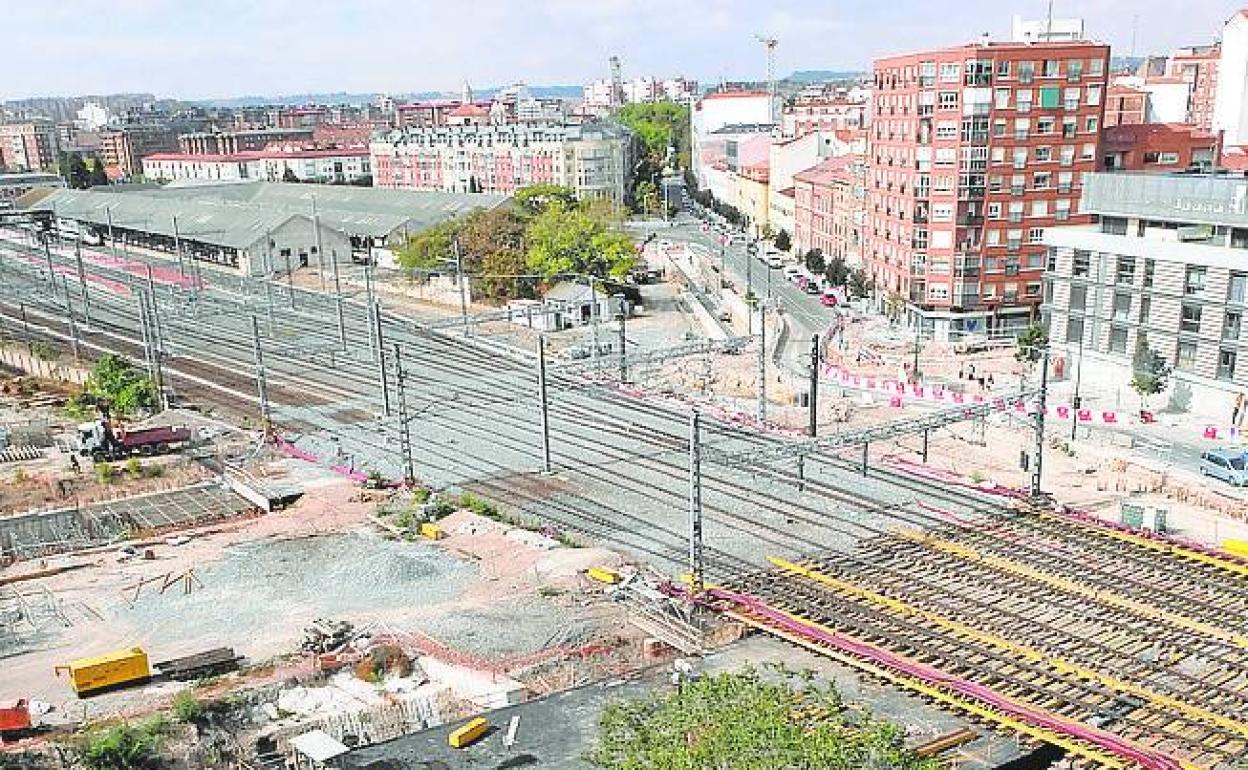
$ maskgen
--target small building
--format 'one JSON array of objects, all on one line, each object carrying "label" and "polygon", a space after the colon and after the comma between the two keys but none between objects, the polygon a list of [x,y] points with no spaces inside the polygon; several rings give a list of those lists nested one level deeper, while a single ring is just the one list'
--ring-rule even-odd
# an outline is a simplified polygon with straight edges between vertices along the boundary
[{"label": "small building", "polygon": [[[558,331],[591,324],[596,314],[599,323],[609,322],[617,316],[620,301],[611,294],[597,288],[592,289],[584,283],[565,281],[556,284],[548,290],[542,300],[513,300],[508,305],[508,309],[513,312],[512,322],[542,331]],[[634,302],[625,296],[625,311],[631,313]]]},{"label": "small building", "polygon": [[58,174],[37,172],[0,173],[0,210],[13,209],[14,201],[37,187],[61,188],[65,187],[65,182]]},{"label": "small building", "polygon": [[1180,171],[1190,169],[1211,170],[1217,155],[1218,137],[1189,125],[1169,123],[1123,124],[1104,129],[1102,153],[1105,171]]}]

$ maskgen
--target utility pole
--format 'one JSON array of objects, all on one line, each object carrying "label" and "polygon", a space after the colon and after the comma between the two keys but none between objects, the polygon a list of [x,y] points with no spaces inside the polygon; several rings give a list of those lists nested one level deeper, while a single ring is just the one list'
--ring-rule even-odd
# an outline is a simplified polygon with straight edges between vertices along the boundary
[{"label": "utility pole", "polygon": [[172,215],[172,227],[175,251],[177,257],[179,273],[182,278],[186,278],[185,264],[181,244],[180,233],[176,215]]},{"label": "utility pole", "polygon": [[1071,420],[1071,440],[1073,441],[1077,439],[1078,417],[1078,413],[1081,407],[1080,390],[1084,348],[1082,328],[1079,343],[1079,359],[1077,367],[1072,401]]},{"label": "utility pole", "polygon": [[268,396],[267,383],[257,317],[253,313],[251,320],[253,347],[262,429],[265,440],[270,438],[272,426],[271,411]]},{"label": "utility pole", "polygon": [[370,305],[371,320],[369,325],[374,329],[375,346],[374,350],[378,367],[378,378],[381,389],[383,412],[383,416],[387,418],[391,417],[391,406],[383,342],[381,316],[381,307],[378,301]]},{"label": "utility pole", "polygon": [[[50,236],[43,239],[44,248],[48,271],[48,278],[51,285],[51,293],[53,298],[57,296],[56,279],[56,274],[54,269],[54,265],[50,249]],[[68,294],[66,298],[68,302]]]},{"label": "utility pole", "polygon": [[468,336],[469,327],[468,322],[466,290],[466,282],[463,268],[462,253],[458,238],[453,239],[453,250],[456,263],[457,279],[458,284],[461,315],[464,336]]},{"label": "utility pole", "polygon": [[19,307],[21,318],[23,332],[23,336],[29,355],[33,356],[33,342],[31,336],[26,309],[24,303],[19,303]]},{"label": "utility pole", "polygon": [[405,388],[405,377],[402,367],[400,346],[396,343],[393,348],[395,360],[395,370],[398,407],[398,418],[400,422],[400,438],[404,469],[404,481],[406,485],[414,487],[415,483],[410,426],[410,421],[408,413]]},{"label": "utility pole", "polygon": [[373,307],[375,302],[373,290],[371,268],[367,263],[364,267],[364,274],[366,293],[366,306],[368,310],[368,317],[367,324],[369,335],[369,347],[370,353],[374,361],[378,360],[380,353],[380,346],[377,339],[377,332],[376,327],[373,321]]},{"label": "utility pole", "polygon": [[[758,360],[757,417],[760,424],[765,423],[767,418],[767,386],[766,365],[767,353],[766,316],[766,306],[764,305],[761,310]],[[754,308],[747,308],[748,314],[752,317]]]},{"label": "utility pole", "polygon": [[701,595],[705,591],[704,574],[701,474],[700,414],[696,409],[690,414],[689,429],[689,512],[690,520],[689,563],[692,581],[691,586],[695,596]]},{"label": "utility pole", "polygon": [[1046,345],[1042,354],[1039,395],[1036,407],[1035,424],[1035,457],[1032,470],[1030,493],[1033,499],[1037,498],[1042,494],[1041,490],[1045,424],[1045,416],[1047,393],[1049,358],[1049,350]]},{"label": "utility pole", "polygon": [[293,271],[292,266],[291,257],[288,253],[285,257],[285,264],[287,277],[289,302],[292,310],[295,309],[295,289],[293,281]]},{"label": "utility pole", "polygon": [[590,318],[592,337],[592,353],[593,367],[596,372],[600,370],[599,352],[598,307],[595,290],[593,284],[593,279],[592,275],[586,275],[586,283],[589,290],[590,314]]},{"label": "utility pole", "polygon": [[752,287],[752,265],[754,260],[754,256],[757,252],[757,240],[755,240],[747,250],[746,263],[747,291],[745,297],[747,305],[751,311],[747,313],[747,334],[753,334],[753,317],[754,297]]},{"label": "utility pole", "polygon": [[62,275],[61,279],[69,330],[71,338],[71,345],[73,358],[77,363],[80,359],[80,355],[79,342],[70,293],[68,287],[68,278]]},{"label": "utility pole", "polygon": [[817,420],[820,354],[820,338],[818,333],[811,336],[810,373],[809,418],[808,433],[812,438],[817,436]]},{"label": "utility pole", "polygon": [[626,352],[626,314],[627,308],[625,298],[623,294],[617,294],[613,296],[617,300],[618,306],[619,355],[618,353],[619,376],[621,384],[627,383],[628,379]]},{"label": "utility pole", "polygon": [[117,251],[111,211],[112,206],[106,206],[106,215],[107,229],[110,247],[113,256],[117,257]]},{"label": "utility pole", "polygon": [[146,367],[150,379],[155,383],[157,379],[153,357],[153,347],[150,329],[149,311],[147,302],[142,289],[138,289],[138,300],[139,317]]},{"label": "utility pole", "polygon": [[76,266],[80,289],[81,299],[83,310],[84,325],[90,326],[90,307],[89,294],[86,283],[84,265],[81,252],[81,229],[79,229],[75,245],[75,254]]},{"label": "utility pole", "polygon": [[311,197],[311,207],[312,225],[314,233],[314,244],[316,248],[318,264],[318,273],[320,277],[320,286],[322,293],[326,289],[324,265],[323,247],[320,229],[315,196]]},{"label": "utility pole", "polygon": [[538,376],[539,398],[542,438],[543,472],[548,474],[552,472],[550,441],[546,369],[545,334],[539,334],[538,343]]},{"label": "utility pole", "polygon": [[345,354],[347,350],[347,339],[343,305],[343,300],[340,283],[339,268],[335,251],[331,252],[331,257],[335,297],[335,303],[339,336],[339,342]]}]

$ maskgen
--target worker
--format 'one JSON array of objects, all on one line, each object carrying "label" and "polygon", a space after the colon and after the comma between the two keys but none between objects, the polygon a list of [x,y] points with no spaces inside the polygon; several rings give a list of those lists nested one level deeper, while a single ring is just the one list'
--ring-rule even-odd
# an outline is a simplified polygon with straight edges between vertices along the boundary
[{"label": "worker", "polygon": [[81,469],[80,464],[76,455],[71,453],[70,457],[70,461],[71,467],[75,474],[81,474]]}]

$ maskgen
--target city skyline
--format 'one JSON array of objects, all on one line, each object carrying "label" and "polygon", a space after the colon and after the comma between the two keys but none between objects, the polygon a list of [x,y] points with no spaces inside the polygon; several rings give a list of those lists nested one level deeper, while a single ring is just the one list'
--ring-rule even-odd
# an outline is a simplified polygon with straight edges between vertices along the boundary
[{"label": "city skyline", "polygon": [[[484,88],[519,81],[537,84],[578,84],[608,75],[607,56],[620,55],[626,78],[639,75],[688,76],[706,82],[764,78],[764,57],[755,33],[778,37],[777,73],[814,69],[867,71],[875,57],[967,42],[988,31],[994,39],[1007,39],[1012,13],[1039,19],[1045,12],[1044,2],[1028,1],[1004,7],[984,0],[973,0],[950,8],[904,0],[882,6],[861,0],[848,0],[835,10],[812,0],[781,1],[762,13],[743,0],[717,0],[672,6],[651,0],[605,0],[593,3],[553,0],[535,8],[494,0],[474,4],[470,28],[455,8],[427,3],[367,2],[348,8],[313,8],[287,0],[252,5],[232,0],[205,7],[155,0],[85,0],[55,6],[16,6],[5,10],[11,56],[39,65],[0,71],[0,97],[7,99],[141,91],[186,100],[325,92],[389,92],[456,91],[464,80]],[[1129,55],[1134,17],[1138,16],[1136,55],[1213,42],[1223,22],[1242,4],[1225,0],[1195,0],[1177,18],[1164,0],[1094,0],[1085,3],[1055,2],[1054,15],[1085,17],[1090,37],[1110,43],[1115,55]]]}]

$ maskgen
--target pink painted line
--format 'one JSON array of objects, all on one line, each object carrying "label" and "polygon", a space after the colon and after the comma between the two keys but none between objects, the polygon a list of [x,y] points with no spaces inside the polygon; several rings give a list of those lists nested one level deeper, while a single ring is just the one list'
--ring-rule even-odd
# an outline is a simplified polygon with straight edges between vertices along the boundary
[{"label": "pink painted line", "polygon": [[[313,464],[320,465],[322,460],[316,455],[306,450],[300,448],[293,443],[279,436],[275,436],[272,441],[276,447],[288,456]],[[368,474],[341,464],[333,464],[329,466],[329,470],[358,483],[362,483],[369,480]],[[388,488],[396,488],[402,486],[400,482],[386,479],[381,483]]]},{"label": "pink painted line", "polygon": [[925,664],[909,660],[877,646],[856,640],[797,620],[770,606],[757,597],[714,588],[707,591],[710,596],[733,603],[747,612],[788,633],[835,648],[846,653],[916,678],[986,704],[1003,713],[1031,724],[1099,747],[1151,770],[1183,770],[1180,762],[1162,753],[1138,747],[1119,736],[1013,700],[983,685],[951,675]]}]

